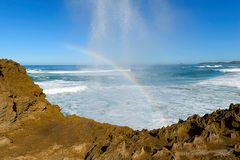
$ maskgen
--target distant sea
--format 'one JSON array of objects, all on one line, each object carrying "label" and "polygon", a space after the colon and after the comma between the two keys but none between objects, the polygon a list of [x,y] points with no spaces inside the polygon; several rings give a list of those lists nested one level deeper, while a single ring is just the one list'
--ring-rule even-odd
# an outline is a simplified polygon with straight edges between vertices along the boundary
[{"label": "distant sea", "polygon": [[151,65],[131,66],[121,69],[108,66],[72,65],[51,65],[37,66],[39,65],[25,66],[28,73],[36,83],[41,86],[49,101],[60,106],[65,115],[75,114],[93,119],[97,121],[126,126],[136,129],[140,129],[145,128],[149,129],[158,128],[176,122],[180,119],[184,119],[193,114],[198,114],[203,115],[211,112],[219,108],[227,108],[230,103],[240,103],[240,65],[234,64],[212,65],[204,64],[198,64],[194,65]]}]

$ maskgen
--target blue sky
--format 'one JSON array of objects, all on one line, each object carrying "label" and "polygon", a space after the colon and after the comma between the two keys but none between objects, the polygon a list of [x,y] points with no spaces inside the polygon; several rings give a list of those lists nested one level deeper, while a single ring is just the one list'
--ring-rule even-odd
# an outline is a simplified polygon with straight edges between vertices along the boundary
[{"label": "blue sky", "polygon": [[[100,55],[118,63],[141,64],[194,63],[206,61],[223,61],[240,60],[240,0],[137,0],[123,0],[119,1],[111,0],[50,0],[46,1],[24,0],[0,0],[0,57],[13,59],[23,64],[82,64],[105,63],[95,57],[90,56],[82,51],[82,48],[96,51]],[[73,45],[80,49],[73,49],[69,46]]]}]

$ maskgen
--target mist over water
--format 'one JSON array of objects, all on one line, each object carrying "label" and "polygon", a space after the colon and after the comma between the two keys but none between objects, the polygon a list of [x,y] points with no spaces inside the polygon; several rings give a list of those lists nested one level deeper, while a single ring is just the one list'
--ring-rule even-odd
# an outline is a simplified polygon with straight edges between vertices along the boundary
[{"label": "mist over water", "polygon": [[[68,5],[72,10],[87,11],[89,15],[89,36],[87,42],[84,46],[87,48],[94,50],[104,56],[118,63],[123,64],[144,63],[143,60],[145,61],[150,58],[153,53],[161,54],[161,45],[158,38],[162,37],[162,33],[169,28],[172,21],[171,7],[169,5],[167,0],[148,0],[144,8],[140,5],[141,1],[125,0],[118,1],[110,0],[91,0],[87,3],[79,0],[71,0]],[[140,10],[148,10],[148,14],[144,15]],[[81,19],[81,16],[75,16],[75,18]],[[149,21],[152,20],[149,25]],[[77,44],[80,46],[83,44]]]},{"label": "mist over water", "polygon": [[117,1],[106,0],[104,1],[95,1],[94,6],[95,4],[96,10],[93,11],[92,25],[91,26],[90,47],[96,49],[101,52],[110,55],[112,55],[108,53],[114,53],[114,57],[116,57],[127,60],[128,59],[127,55],[131,52],[138,52],[136,46],[136,45],[141,43],[145,45],[148,44],[143,42],[149,41],[148,32],[142,18],[141,17],[136,9],[135,10],[129,0]]}]

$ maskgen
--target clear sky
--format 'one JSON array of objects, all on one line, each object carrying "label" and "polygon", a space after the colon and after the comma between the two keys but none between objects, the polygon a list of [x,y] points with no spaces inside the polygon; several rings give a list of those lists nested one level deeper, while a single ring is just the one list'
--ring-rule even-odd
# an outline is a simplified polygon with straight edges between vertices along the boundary
[{"label": "clear sky", "polygon": [[[118,63],[143,64],[189,63],[194,63],[206,61],[223,61],[240,60],[240,0],[118,0],[21,0],[0,0],[0,57],[13,59],[23,64],[91,64],[99,60],[86,54],[82,49],[91,49],[108,58]],[[68,46],[74,46],[81,49],[74,49]]]}]

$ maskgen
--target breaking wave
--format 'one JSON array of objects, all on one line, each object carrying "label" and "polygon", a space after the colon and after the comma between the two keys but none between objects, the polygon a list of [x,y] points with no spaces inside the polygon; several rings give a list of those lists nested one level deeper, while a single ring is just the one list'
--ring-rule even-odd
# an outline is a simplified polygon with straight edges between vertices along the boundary
[{"label": "breaking wave", "polygon": [[44,90],[45,95],[46,94],[50,94],[48,95],[53,94],[70,93],[74,93],[84,91],[87,89],[87,86],[79,86],[75,87],[70,87],[60,88],[48,89]]},{"label": "breaking wave", "polygon": [[213,78],[206,80],[203,81],[198,84],[204,85],[207,85],[220,86],[233,87],[240,88],[240,74],[235,74],[233,75],[225,75]]},{"label": "breaking wave", "polygon": [[226,68],[224,69],[220,69],[219,71],[227,73],[240,73],[240,68]]},{"label": "breaking wave", "polygon": [[119,69],[103,70],[82,70],[74,71],[58,70],[60,71],[56,70],[37,70],[33,69],[35,70],[27,70],[27,73],[34,74],[41,74],[45,73],[50,74],[85,74],[100,73],[104,73],[119,72],[131,72],[131,69]]},{"label": "breaking wave", "polygon": [[82,85],[72,81],[55,80],[51,81],[39,82],[36,83],[41,86],[43,88],[43,92],[48,95],[59,94],[68,93],[72,93],[81,92],[86,90],[89,88],[85,85]]},{"label": "breaking wave", "polygon": [[197,67],[201,68],[220,68],[224,66],[221,65],[204,65],[200,66]]}]

